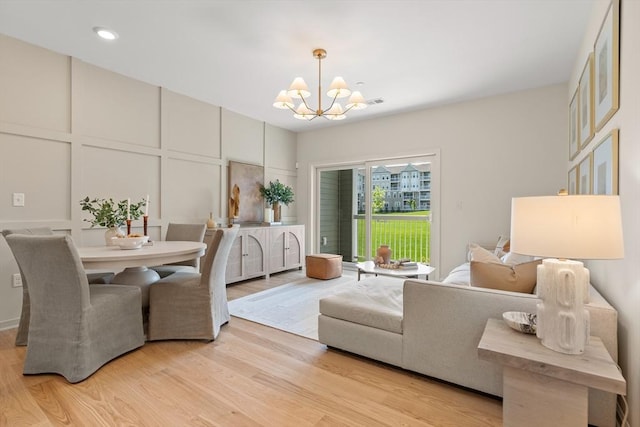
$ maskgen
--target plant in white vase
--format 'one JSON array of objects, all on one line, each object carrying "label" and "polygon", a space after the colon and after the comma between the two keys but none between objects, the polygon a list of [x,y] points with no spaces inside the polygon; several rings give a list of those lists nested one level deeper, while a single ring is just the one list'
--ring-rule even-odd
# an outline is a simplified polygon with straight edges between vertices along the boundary
[{"label": "plant in white vase", "polygon": [[281,208],[280,204],[287,206],[294,201],[294,194],[292,188],[282,183],[278,180],[274,181],[276,182],[270,181],[267,187],[261,185],[260,192],[263,197],[264,197],[266,202],[272,206],[274,214],[274,222],[281,222]]}]

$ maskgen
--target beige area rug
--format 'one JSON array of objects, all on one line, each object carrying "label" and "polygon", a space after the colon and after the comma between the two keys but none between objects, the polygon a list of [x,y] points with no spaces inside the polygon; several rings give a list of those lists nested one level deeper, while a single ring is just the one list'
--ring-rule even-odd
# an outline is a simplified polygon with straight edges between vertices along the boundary
[{"label": "beige area rug", "polygon": [[231,315],[312,339],[318,340],[317,321],[319,310],[319,299],[340,292],[354,286],[357,281],[357,276],[355,272],[345,271],[342,277],[328,280],[320,280],[308,278],[301,279],[270,289],[230,301],[229,308]]}]

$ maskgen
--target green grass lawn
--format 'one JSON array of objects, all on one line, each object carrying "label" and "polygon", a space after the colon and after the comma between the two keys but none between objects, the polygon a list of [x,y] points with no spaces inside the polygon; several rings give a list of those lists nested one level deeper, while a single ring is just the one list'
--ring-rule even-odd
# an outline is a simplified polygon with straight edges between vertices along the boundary
[{"label": "green grass lawn", "polygon": [[[430,224],[427,220],[430,211],[413,211],[409,212],[385,213],[375,214],[371,227],[372,238],[371,245],[371,253],[374,257],[377,248],[382,244],[390,245],[393,259],[409,258],[413,261],[424,262],[428,263],[430,259]],[[358,261],[364,261],[364,247],[365,220],[357,220],[358,232]],[[398,219],[398,216],[423,217],[425,220],[406,220]],[[391,217],[386,219],[383,217]]]}]

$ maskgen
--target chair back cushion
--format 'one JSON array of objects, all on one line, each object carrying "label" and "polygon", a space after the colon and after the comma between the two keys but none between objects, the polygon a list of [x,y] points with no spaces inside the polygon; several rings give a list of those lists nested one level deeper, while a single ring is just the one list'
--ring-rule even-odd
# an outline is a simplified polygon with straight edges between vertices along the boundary
[{"label": "chair back cushion", "polygon": [[71,237],[67,235],[34,235],[12,234],[5,237],[8,243],[24,277],[29,284],[29,292],[32,309],[32,315],[53,316],[48,318],[71,320],[89,307],[89,291],[87,278],[79,256]]},{"label": "chair back cushion", "polygon": [[225,283],[225,278],[226,266],[229,254],[234,241],[239,231],[239,227],[232,227],[234,228],[218,229],[216,230],[208,248],[204,259],[201,279],[203,285],[213,288],[216,283]]},{"label": "chair back cushion", "polygon": [[[206,231],[206,224],[187,224],[169,223],[165,239],[167,241],[189,241],[202,242]],[[190,260],[179,262],[169,264],[172,265],[182,265],[186,266],[197,267],[198,265],[197,259]]]}]

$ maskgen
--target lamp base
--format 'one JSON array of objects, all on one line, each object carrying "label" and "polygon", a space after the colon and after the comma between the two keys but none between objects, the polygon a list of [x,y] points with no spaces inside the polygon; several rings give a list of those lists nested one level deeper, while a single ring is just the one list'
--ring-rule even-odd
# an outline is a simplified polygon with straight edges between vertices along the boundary
[{"label": "lamp base", "polygon": [[589,312],[583,307],[588,301],[589,271],[583,267],[583,263],[578,261],[551,259],[544,259],[537,271],[537,295],[541,300],[537,307],[537,335],[542,341],[543,345],[555,351],[567,354],[582,354],[588,341],[590,333],[589,320]]}]

